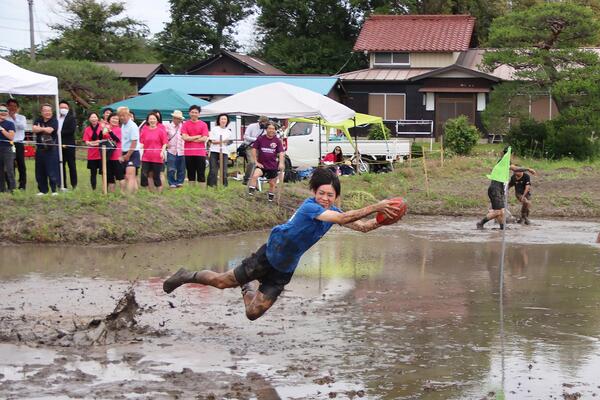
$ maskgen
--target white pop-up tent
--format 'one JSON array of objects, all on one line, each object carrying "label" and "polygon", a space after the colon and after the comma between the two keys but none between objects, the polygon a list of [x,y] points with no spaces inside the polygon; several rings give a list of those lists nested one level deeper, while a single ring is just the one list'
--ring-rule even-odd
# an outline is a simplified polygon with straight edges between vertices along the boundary
[{"label": "white pop-up tent", "polygon": [[[7,93],[13,95],[47,95],[55,97],[55,111],[58,112],[58,97],[59,93],[58,86],[58,81],[56,77],[33,72],[20,67],[0,58],[0,93]],[[59,151],[59,162],[60,184],[61,188],[64,188],[64,179],[62,165],[62,152]],[[62,139],[60,134],[58,134],[58,145],[60,150],[62,147]]]},{"label": "white pop-up tent", "polygon": [[319,118],[331,122],[339,122],[354,117],[355,111],[325,96],[307,89],[284,83],[277,82],[256,87],[236,94],[202,107],[201,115],[233,114],[238,115],[265,115],[279,119],[296,118]]}]

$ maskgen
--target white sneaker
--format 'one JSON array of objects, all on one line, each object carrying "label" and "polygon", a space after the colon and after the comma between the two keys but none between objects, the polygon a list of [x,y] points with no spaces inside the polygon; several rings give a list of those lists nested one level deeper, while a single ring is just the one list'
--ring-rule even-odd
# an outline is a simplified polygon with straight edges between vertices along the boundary
[{"label": "white sneaker", "polygon": [[56,196],[59,194],[56,192],[52,192],[51,194],[52,196]]},{"label": "white sneaker", "polygon": [[39,196],[43,196],[47,194],[45,193],[39,192],[35,195]]}]

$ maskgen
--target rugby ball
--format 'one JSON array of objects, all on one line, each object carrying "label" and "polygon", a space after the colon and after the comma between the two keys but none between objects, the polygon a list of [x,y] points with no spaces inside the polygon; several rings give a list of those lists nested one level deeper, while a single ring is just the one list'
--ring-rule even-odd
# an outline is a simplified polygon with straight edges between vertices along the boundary
[{"label": "rugby ball", "polygon": [[378,224],[383,225],[389,225],[397,222],[406,214],[407,210],[407,206],[402,197],[399,197],[390,199],[393,205],[400,208],[401,210],[395,218],[388,218],[384,213],[380,212],[376,212],[376,220]]}]

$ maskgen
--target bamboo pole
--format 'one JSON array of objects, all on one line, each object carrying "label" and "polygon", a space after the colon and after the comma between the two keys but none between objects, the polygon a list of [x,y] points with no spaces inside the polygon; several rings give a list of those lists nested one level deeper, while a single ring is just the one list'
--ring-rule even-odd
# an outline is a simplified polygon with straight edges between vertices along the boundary
[{"label": "bamboo pole", "polygon": [[107,157],[106,146],[102,144],[102,173],[103,193],[105,195],[107,195],[108,191],[107,172]]},{"label": "bamboo pole", "polygon": [[219,185],[219,180],[221,181],[221,185],[223,185],[224,181],[223,172],[223,159],[224,159],[222,151],[222,146],[223,148],[222,141],[222,135],[220,135],[219,138],[220,143],[219,148],[219,176],[217,180],[217,188]]},{"label": "bamboo pole", "polygon": [[429,187],[428,175],[427,166],[427,162],[425,152],[425,148],[426,147],[422,146],[423,169],[424,169],[425,180],[426,194],[428,198],[430,194]]},{"label": "bamboo pole", "polygon": [[278,173],[277,186],[277,197],[276,201],[278,206],[280,205],[281,196],[283,189],[285,173],[285,171],[281,171]]}]

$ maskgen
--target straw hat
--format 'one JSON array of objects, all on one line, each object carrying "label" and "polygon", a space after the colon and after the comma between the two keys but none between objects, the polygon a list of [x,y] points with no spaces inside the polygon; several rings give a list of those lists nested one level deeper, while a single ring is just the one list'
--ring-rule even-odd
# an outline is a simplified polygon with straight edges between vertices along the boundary
[{"label": "straw hat", "polygon": [[183,120],[184,118],[182,111],[178,110],[174,110],[174,112],[170,115],[174,118],[177,118]]}]

